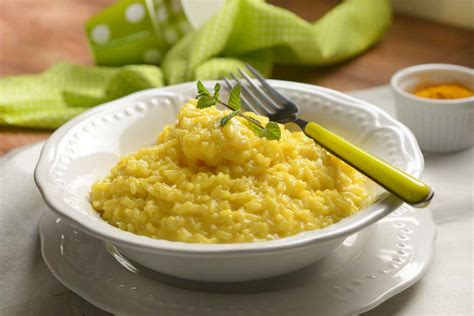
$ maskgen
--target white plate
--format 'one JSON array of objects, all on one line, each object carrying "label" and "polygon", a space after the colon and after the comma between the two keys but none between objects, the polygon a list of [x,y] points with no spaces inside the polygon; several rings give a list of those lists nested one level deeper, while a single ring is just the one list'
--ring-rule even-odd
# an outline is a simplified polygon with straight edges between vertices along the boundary
[{"label": "white plate", "polygon": [[[54,275],[66,286],[93,304],[111,313],[142,315],[265,315],[349,315],[361,313],[374,307],[413,284],[424,274],[432,259],[435,234],[435,226],[430,212],[425,210],[415,210],[407,206],[403,207],[373,225],[347,238],[344,243],[324,259],[299,271],[271,279],[249,282],[217,285],[184,280],[157,274],[153,280],[140,273],[132,273],[119,264],[106,250],[103,242],[80,231],[48,212],[42,219],[39,228],[43,258]],[[213,292],[197,291],[211,288]]]}]

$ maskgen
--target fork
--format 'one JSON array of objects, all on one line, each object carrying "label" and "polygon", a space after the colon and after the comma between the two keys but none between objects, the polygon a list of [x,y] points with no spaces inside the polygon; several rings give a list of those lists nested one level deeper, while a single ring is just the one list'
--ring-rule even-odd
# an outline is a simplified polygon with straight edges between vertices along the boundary
[{"label": "fork", "polygon": [[[237,69],[244,81],[238,78],[234,73],[229,73],[233,80],[241,85],[242,93],[242,104],[245,109],[267,117],[271,120],[283,124],[292,122],[297,124],[304,132],[308,136],[324,148],[371,179],[406,203],[416,207],[426,207],[434,196],[434,192],[427,184],[377,157],[371,153],[367,152],[315,122],[308,122],[298,117],[299,109],[297,105],[271,87],[264,77],[251,66],[246,64],[247,68],[260,84],[255,83],[245,70]],[[223,78],[230,90],[233,86],[229,78]]]}]

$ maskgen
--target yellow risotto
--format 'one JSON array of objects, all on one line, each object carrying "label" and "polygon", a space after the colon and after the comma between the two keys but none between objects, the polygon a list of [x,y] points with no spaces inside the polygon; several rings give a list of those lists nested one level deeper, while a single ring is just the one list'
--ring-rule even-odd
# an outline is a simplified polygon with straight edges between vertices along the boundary
[{"label": "yellow risotto", "polygon": [[[143,148],[132,154],[121,158],[106,178],[92,185],[91,204],[104,220],[121,229],[154,238],[193,243],[233,243],[269,240],[292,235],[304,231],[322,228],[338,221],[358,211],[366,201],[368,195],[365,188],[365,177],[321,148],[301,132],[292,132],[281,126],[281,140],[270,140],[256,136],[248,127],[245,120],[238,117],[231,120],[223,127],[219,127],[218,123],[222,116],[231,112],[211,107],[204,109],[197,109],[193,100],[181,109],[176,124],[165,127],[155,146]],[[263,123],[268,122],[265,117],[253,116]]]}]

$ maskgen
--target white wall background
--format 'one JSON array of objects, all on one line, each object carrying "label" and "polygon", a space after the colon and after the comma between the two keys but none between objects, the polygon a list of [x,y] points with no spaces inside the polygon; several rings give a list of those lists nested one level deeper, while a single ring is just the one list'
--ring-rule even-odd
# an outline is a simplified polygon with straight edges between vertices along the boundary
[{"label": "white wall background", "polygon": [[474,29],[474,0],[392,0],[395,11],[411,15],[422,17],[429,19],[472,29]]}]

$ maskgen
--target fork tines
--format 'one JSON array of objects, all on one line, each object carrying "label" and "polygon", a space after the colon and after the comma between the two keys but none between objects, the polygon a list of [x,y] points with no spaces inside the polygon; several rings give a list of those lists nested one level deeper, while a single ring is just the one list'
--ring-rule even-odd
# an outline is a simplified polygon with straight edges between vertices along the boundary
[{"label": "fork tines", "polygon": [[247,68],[257,80],[259,84],[256,83],[254,79],[249,76],[246,71],[239,69],[237,70],[243,79],[239,79],[233,72],[229,74],[235,83],[233,85],[230,78],[224,78],[224,80],[229,89],[232,89],[236,83],[240,83],[242,91],[241,99],[243,107],[247,110],[252,111],[258,114],[266,116],[274,115],[276,110],[281,109],[279,103],[287,101],[286,99],[267,83],[264,77],[248,64],[245,64]]}]

